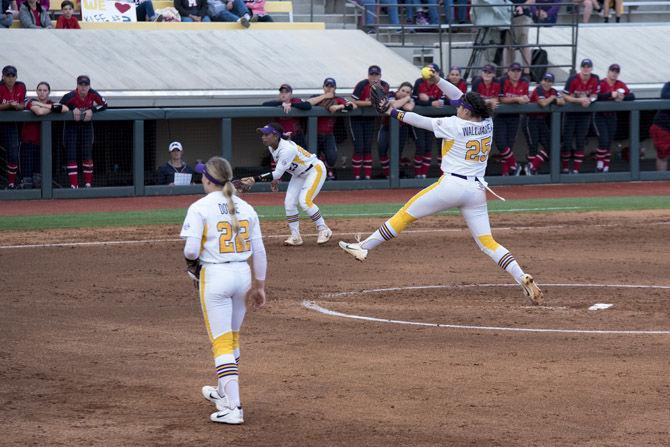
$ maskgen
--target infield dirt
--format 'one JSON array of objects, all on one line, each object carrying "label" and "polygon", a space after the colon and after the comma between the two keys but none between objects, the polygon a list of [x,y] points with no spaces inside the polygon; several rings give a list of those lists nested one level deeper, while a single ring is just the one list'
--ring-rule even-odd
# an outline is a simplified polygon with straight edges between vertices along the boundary
[{"label": "infield dirt", "polygon": [[[3,294],[0,333],[0,415],[5,445],[92,446],[158,445],[316,446],[446,445],[455,446],[670,446],[670,335],[543,334],[418,327],[348,320],[319,314],[301,307],[306,298],[338,311],[393,319],[490,326],[590,329],[670,330],[670,290],[545,287],[548,307],[530,308],[517,287],[470,287],[328,297],[329,293],[375,288],[431,285],[510,284],[510,278],[477,249],[458,216],[422,219],[407,233],[371,253],[366,263],[358,263],[336,247],[338,234],[373,230],[383,219],[331,220],[336,235],[329,245],[317,248],[314,235],[306,237],[305,247],[282,247],[283,222],[263,223],[270,264],[267,309],[249,313],[242,332],[241,384],[246,423],[238,427],[212,424],[207,417],[214,408],[200,397],[200,386],[215,383],[211,355],[196,294],[184,273],[181,242],[1,249]],[[576,283],[669,285],[670,211],[505,215],[492,216],[493,234],[540,283]],[[109,229],[0,233],[0,245],[81,241],[176,239],[178,226]],[[611,310],[592,312],[586,308],[597,302],[616,304]],[[305,232],[312,232],[311,222],[303,222]]]}]

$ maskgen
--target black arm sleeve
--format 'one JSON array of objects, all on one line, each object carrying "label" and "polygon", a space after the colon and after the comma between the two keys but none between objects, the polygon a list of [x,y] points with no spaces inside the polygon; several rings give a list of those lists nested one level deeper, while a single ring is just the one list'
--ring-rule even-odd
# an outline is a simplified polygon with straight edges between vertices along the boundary
[{"label": "black arm sleeve", "polygon": [[257,182],[265,182],[272,181],[273,179],[273,174],[272,172],[268,172],[254,177],[254,180]]}]

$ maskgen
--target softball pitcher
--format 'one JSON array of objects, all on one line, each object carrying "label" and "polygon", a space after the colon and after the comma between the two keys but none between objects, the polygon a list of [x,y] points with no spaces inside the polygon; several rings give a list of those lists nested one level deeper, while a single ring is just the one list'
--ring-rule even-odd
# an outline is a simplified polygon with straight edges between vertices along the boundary
[{"label": "softball pitcher", "polygon": [[[184,251],[188,268],[187,272],[198,288],[205,324],[211,343],[218,383],[217,387],[203,386],[202,395],[218,408],[210,417],[210,421],[229,424],[243,424],[243,414],[240,401],[238,364],[240,353],[239,332],[246,312],[245,299],[249,298],[254,308],[261,308],[266,302],[264,286],[267,264],[258,216],[254,209],[243,200],[233,195],[232,169],[228,161],[219,157],[213,157],[204,165],[197,166],[196,171],[203,174],[202,182],[207,195],[189,206],[180,237],[186,240]],[[253,262],[253,276],[248,261],[250,257]]]},{"label": "softball pitcher", "polygon": [[326,168],[323,162],[311,153],[289,140],[283,138],[284,131],[281,125],[274,122],[256,130],[261,134],[263,144],[267,146],[276,164],[275,170],[255,177],[247,177],[241,180],[248,188],[256,182],[265,181],[272,181],[272,191],[277,191],[279,181],[285,172],[291,173],[291,177],[285,197],[285,208],[286,216],[291,235],[284,241],[284,245],[291,246],[299,246],[303,244],[299,229],[299,219],[298,204],[307,213],[315,224],[318,232],[317,244],[326,244],[332,236],[332,232],[326,224],[317,206],[313,201],[320,191],[326,179]]},{"label": "softball pitcher", "polygon": [[384,242],[396,237],[415,220],[455,207],[459,208],[477,245],[503,269],[508,272],[521,287],[533,304],[541,304],[543,300],[542,292],[535,283],[532,276],[524,272],[510,252],[493,239],[489,222],[486,198],[487,184],[484,177],[492,143],[493,125],[489,108],[482,97],[474,91],[464,95],[458,88],[433,73],[434,81],[457,108],[457,116],[438,118],[424,117],[412,112],[404,112],[387,106],[382,96],[377,109],[407,124],[434,132],[435,136],[443,139],[441,168],[444,173],[437,182],[415,195],[392,218],[388,220],[366,239],[355,243],[340,242],[339,246],[360,261],[365,259],[369,251]]}]

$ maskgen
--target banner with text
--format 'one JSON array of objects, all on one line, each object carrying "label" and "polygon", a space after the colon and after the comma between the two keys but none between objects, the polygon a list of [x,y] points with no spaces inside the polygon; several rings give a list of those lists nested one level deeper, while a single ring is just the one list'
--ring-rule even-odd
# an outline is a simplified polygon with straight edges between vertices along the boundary
[{"label": "banner with text", "polygon": [[136,22],[136,7],[135,3],[130,2],[102,0],[82,0],[81,4],[82,20],[86,22]]}]

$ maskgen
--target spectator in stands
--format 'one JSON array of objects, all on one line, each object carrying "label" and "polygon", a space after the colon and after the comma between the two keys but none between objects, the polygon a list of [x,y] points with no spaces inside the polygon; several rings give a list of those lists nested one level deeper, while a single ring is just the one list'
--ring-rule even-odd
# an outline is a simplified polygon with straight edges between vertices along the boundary
[{"label": "spectator in stands", "polygon": [[[337,141],[334,134],[334,130],[337,118],[335,117],[318,117],[317,122],[317,152],[324,161],[327,168],[327,180],[335,180],[334,169],[337,159]],[[356,108],[354,104],[336,95],[336,82],[334,78],[329,77],[324,80],[323,85],[324,94],[316,95],[306,100],[313,106],[320,106],[328,110],[331,114],[341,111],[350,111]]]},{"label": "spectator in stands", "polygon": [[[361,116],[350,118],[354,147],[354,153],[352,157],[352,168],[354,179],[357,180],[361,179],[361,168],[363,168],[363,177],[367,180],[371,178],[372,172],[372,143],[375,121],[375,117],[369,116]],[[351,96],[355,105],[361,108],[367,108],[372,107],[370,91],[372,85],[378,83],[382,86],[388,94],[389,86],[385,81],[381,80],[382,70],[378,65],[371,65],[368,69],[368,78],[362,80],[357,83]]]},{"label": "spectator in stands", "polygon": [[18,8],[16,0],[2,0],[2,9],[0,12],[0,28],[11,28],[15,15],[18,14]]},{"label": "spectator in stands", "polygon": [[66,0],[61,3],[61,9],[62,15],[58,17],[56,25],[56,29],[80,29],[79,21],[74,15],[74,5],[71,0]]},{"label": "spectator in stands", "polygon": [[[388,154],[390,147],[390,118],[387,116],[383,116],[378,136],[378,142],[379,158],[384,177],[389,179],[390,173],[390,161]],[[410,82],[403,82],[395,93],[389,94],[390,106],[398,110],[413,111],[415,106],[412,96],[413,87]],[[412,127],[399,121],[399,146],[398,155],[402,154],[403,150],[411,128]]]},{"label": "spectator in stands", "polygon": [[[14,66],[8,65],[2,68],[2,81],[0,84],[0,111],[20,111],[24,109],[24,105],[26,92],[26,87],[24,83],[17,80],[17,70]],[[9,122],[0,122],[0,146],[4,147],[6,154],[7,180],[7,189],[16,190],[19,158],[19,136],[17,123]]]},{"label": "spectator in stands", "polygon": [[447,80],[457,87],[465,94],[467,91],[467,83],[462,77],[461,68],[457,66],[452,66],[447,76]]},{"label": "spectator in stands", "polygon": [[[617,112],[599,112],[595,114],[594,121],[598,136],[598,147],[596,151],[596,172],[609,172],[611,156],[611,145],[617,132]],[[629,89],[627,85],[618,79],[620,72],[620,67],[617,63],[609,66],[607,75],[599,84],[597,94],[597,101],[613,101],[620,102],[626,100],[634,100],[635,96]]]},{"label": "spectator in stands", "polygon": [[[668,171],[668,158],[670,155],[670,110],[659,110],[655,116],[651,127],[650,128],[650,134],[657,152],[656,163],[656,169],[660,171]],[[670,99],[670,82],[666,82],[661,92],[661,99]]]},{"label": "spectator in stands", "polygon": [[[494,123],[495,131],[494,136],[496,146],[500,152],[503,165],[500,175],[519,175],[521,171],[521,167],[515,157],[513,149],[517,134],[521,117],[520,113],[512,113],[508,114],[499,114],[495,116]],[[519,63],[513,62],[509,68],[506,78],[501,80],[500,101],[503,104],[526,104],[530,102],[529,93],[529,82],[524,78],[522,78],[522,69]]]},{"label": "spectator in stands", "polygon": [[592,12],[595,10],[599,12],[601,9],[599,5],[597,0],[572,0],[577,6],[583,3],[583,23],[589,23]]},{"label": "spectator in stands", "polygon": [[[170,143],[168,149],[171,159],[159,167],[158,172],[159,176],[158,183],[162,185],[168,185],[173,186],[176,184],[188,184],[192,183],[192,176],[194,172],[193,168],[186,163],[182,158],[183,152],[183,148],[180,142],[176,141]],[[176,175],[180,175],[181,179],[174,180]]]},{"label": "spectator in stands", "polygon": [[[436,140],[434,132],[417,127],[413,128],[416,136],[416,147],[414,161],[415,178],[426,178],[432,161],[432,155],[433,149],[436,145]],[[443,107],[445,103],[444,99],[444,95],[432,78],[426,79],[421,77],[415,80],[413,91],[413,97],[415,105],[429,107]],[[429,64],[428,66],[438,73],[442,76],[440,68],[437,64]]]},{"label": "spectator in stands", "polygon": [[[587,141],[586,139],[590,125],[592,113],[588,112],[572,112],[565,115],[563,131],[563,146],[561,154],[562,173],[579,173],[583,160]],[[590,59],[582,59],[580,66],[580,72],[568,78],[563,92],[566,102],[580,105],[584,108],[588,108],[592,102],[596,101],[599,82],[598,76],[592,74],[593,64]],[[572,158],[573,166],[571,171],[569,165]],[[571,146],[574,138],[576,147]]]},{"label": "spectator in stands", "polygon": [[174,5],[181,17],[181,22],[211,22],[211,19],[208,14],[208,7],[207,0],[174,0]]},{"label": "spectator in stands", "polygon": [[533,21],[538,24],[552,25],[556,23],[561,4],[561,0],[543,0],[536,2],[541,4],[540,6],[533,4],[530,8]]},{"label": "spectator in stands", "polygon": [[243,0],[207,0],[209,14],[213,22],[236,22],[240,24],[245,28],[249,28],[251,16],[249,11]]},{"label": "spectator in stands", "polygon": [[387,9],[389,17],[389,22],[394,25],[399,25],[399,18],[397,0],[360,0],[358,1],[364,5],[366,11],[365,18],[365,24],[368,29],[368,33],[376,32],[374,27],[376,12],[375,14],[376,5],[381,4],[386,5],[385,8]]},{"label": "spectator in stands", "polygon": [[138,21],[152,21],[163,22],[163,16],[156,13],[153,5],[152,0],[134,0],[136,7],[136,15]]},{"label": "spectator in stands", "polygon": [[[524,169],[526,175],[536,175],[542,163],[549,159],[550,147],[550,134],[548,122],[549,113],[529,113],[527,124],[528,148],[529,152],[528,161]],[[538,104],[542,108],[548,107],[551,103],[562,106],[566,103],[557,90],[553,88],[555,78],[553,74],[546,72],[540,83],[533,92],[530,98],[530,102]],[[538,149],[540,144],[543,149]]]},{"label": "spectator in stands", "polygon": [[481,75],[473,80],[471,87],[471,91],[479,93],[485,101],[488,104],[493,108],[497,107],[499,103],[499,96],[501,87],[499,82],[495,77],[496,68],[491,64],[487,64],[482,69]]},{"label": "spectator in stands", "polygon": [[[34,187],[39,188],[41,185],[40,147],[41,141],[41,122],[25,122],[22,127],[21,136],[21,167],[20,169],[23,177],[22,182],[23,188],[30,188]],[[69,111],[67,107],[59,104],[55,104],[49,99],[50,89],[50,85],[46,82],[40,82],[36,88],[37,98],[28,100],[26,104],[25,108],[37,116],[44,116],[52,113],[64,113]]]},{"label": "spectator in stands", "polygon": [[77,88],[63,96],[58,102],[73,111],[73,122],[66,122],[64,126],[64,137],[68,175],[71,188],[75,189],[79,188],[78,174],[77,151],[81,151],[84,184],[87,188],[91,187],[93,182],[93,171],[94,165],[92,157],[92,149],[94,133],[93,125],[91,121],[93,114],[107,109],[107,101],[90,87],[90,78],[86,75],[79,75],[77,79]]},{"label": "spectator in stands", "polygon": [[620,23],[621,16],[623,13],[623,0],[605,0],[603,6],[603,11],[604,23],[609,23],[610,8],[612,1],[614,4],[615,22]]},{"label": "spectator in stands", "polygon": [[516,6],[514,7],[510,30],[505,33],[504,64],[509,67],[515,60],[515,51],[519,50],[521,54],[524,67],[524,74],[529,74],[529,67],[531,63],[531,51],[530,47],[525,47],[528,43],[529,26],[532,22],[529,5],[533,4],[535,0],[511,0]]},{"label": "spectator in stands", "polygon": [[[415,13],[418,5],[424,3],[428,5],[428,8],[430,20],[430,24],[440,24],[440,16],[437,4],[438,4],[438,0],[405,0],[406,7],[405,7],[408,20],[413,23],[421,24],[415,21],[417,16]],[[410,5],[417,5],[415,6],[408,6]]]},{"label": "spectator in stands", "polygon": [[37,0],[25,0],[27,1],[20,6],[19,17],[20,21],[23,28],[31,28],[33,29],[38,28],[51,29],[53,26],[48,11],[48,5],[46,8],[37,2]]},{"label": "spectator in stands", "polygon": [[252,14],[251,21],[254,22],[274,22],[273,18],[266,12],[265,7],[265,0],[245,0],[246,7],[249,9]]},{"label": "spectator in stands", "polygon": [[[293,91],[291,85],[284,83],[279,88],[279,96],[278,100],[267,101],[262,104],[264,106],[276,107],[281,106],[286,114],[290,113],[293,108],[300,110],[311,110],[312,104],[299,98],[293,97]],[[307,147],[300,118],[290,117],[278,118],[276,120],[283,128],[285,134],[289,134],[291,140],[303,148]]]}]

